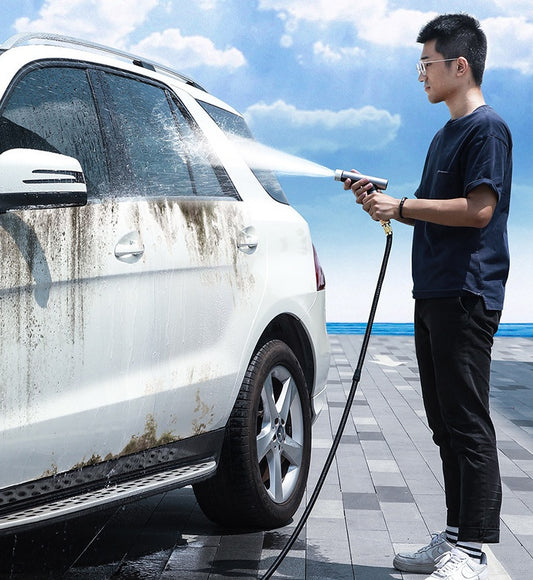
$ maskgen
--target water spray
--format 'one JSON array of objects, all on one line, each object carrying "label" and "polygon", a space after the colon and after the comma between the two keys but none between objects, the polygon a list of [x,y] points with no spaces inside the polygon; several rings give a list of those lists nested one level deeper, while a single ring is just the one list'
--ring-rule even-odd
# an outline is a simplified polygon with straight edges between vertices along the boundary
[{"label": "water spray", "polygon": [[364,178],[371,182],[376,189],[385,190],[388,185],[388,180],[383,178],[370,176],[352,171],[338,169],[334,171],[313,161],[272,148],[252,139],[232,135],[231,139],[248,165],[251,169],[270,170],[283,175],[288,175],[312,177],[333,177],[337,181],[345,181],[350,178],[352,183]]},{"label": "water spray", "polygon": [[[349,418],[353,402],[361,376],[364,362],[381,291],[386,271],[392,244],[392,229],[388,220],[380,222],[386,234],[386,245],[368,320],[365,331],[357,365],[354,372],[351,386],[340,422],[331,447],[316,485],[300,519],[283,549],[260,580],[268,580],[274,573],[285,558],[299,535],[309,516],[317,500],[326,478],[341,440],[347,422]],[[359,173],[340,170],[335,170],[334,175],[335,181],[344,181],[348,178],[354,182],[364,178],[369,180],[375,188],[382,190],[386,189],[389,180],[365,175]]]}]

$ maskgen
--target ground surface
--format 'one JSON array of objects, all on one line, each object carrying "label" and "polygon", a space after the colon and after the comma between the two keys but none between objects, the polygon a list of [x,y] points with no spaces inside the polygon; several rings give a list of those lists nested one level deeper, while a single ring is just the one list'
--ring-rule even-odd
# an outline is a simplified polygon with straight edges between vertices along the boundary
[{"label": "ground surface", "polygon": [[[313,513],[275,578],[355,580],[419,579],[424,576],[397,573],[391,566],[394,551],[408,547],[415,549],[429,540],[431,532],[439,532],[445,524],[439,458],[426,426],[420,394],[412,337],[376,336],[371,339],[363,375],[340,448]],[[0,578],[27,579],[55,578],[82,579],[256,579],[266,571],[291,533],[292,526],[263,533],[229,533],[209,522],[200,512],[190,487],[133,503],[125,507],[75,519],[11,537],[0,538]],[[530,580],[533,567],[533,339],[497,337],[494,348],[491,404],[498,435],[504,495],[501,543],[488,548],[491,580]],[[351,335],[331,335],[332,358],[328,386],[328,408],[321,414],[314,430],[312,463],[308,494],[310,495],[333,439],[351,383],[362,337]]]}]

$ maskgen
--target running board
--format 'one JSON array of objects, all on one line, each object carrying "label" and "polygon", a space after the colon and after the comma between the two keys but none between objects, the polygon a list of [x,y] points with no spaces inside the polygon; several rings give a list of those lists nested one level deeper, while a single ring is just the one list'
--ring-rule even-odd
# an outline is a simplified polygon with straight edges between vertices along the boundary
[{"label": "running board", "polygon": [[163,492],[179,487],[183,487],[191,483],[207,478],[216,471],[216,463],[213,459],[201,463],[179,467],[171,470],[127,481],[38,506],[11,513],[0,517],[0,533],[13,531],[27,526],[31,527],[42,522],[58,518],[65,518],[115,503],[127,502],[138,498]]}]

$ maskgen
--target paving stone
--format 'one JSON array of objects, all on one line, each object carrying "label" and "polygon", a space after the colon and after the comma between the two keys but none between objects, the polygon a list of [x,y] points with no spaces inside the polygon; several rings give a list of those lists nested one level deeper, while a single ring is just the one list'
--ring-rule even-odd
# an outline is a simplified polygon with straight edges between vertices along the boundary
[{"label": "paving stone", "polygon": [[[425,419],[412,337],[372,336],[366,362],[343,437],[315,509],[273,578],[312,580],[420,580],[420,575],[401,573],[392,568],[393,554],[400,549],[415,550],[431,541],[431,533],[443,530],[445,513],[440,460]],[[286,545],[304,508],[302,503],[292,523],[280,529],[263,532],[239,532],[224,530],[207,520],[197,505],[191,487],[143,500],[123,508],[77,519],[12,539],[0,538],[0,578],[60,577],[69,580],[85,578],[92,580],[142,578],[191,580],[256,579],[261,577]],[[533,568],[533,339],[518,337],[496,337],[493,352],[491,407],[497,434],[503,486],[501,542],[487,547],[491,580],[528,580]],[[331,364],[328,377],[327,405],[314,426],[309,480],[304,502],[310,497],[332,443],[350,389],[354,365],[363,339],[356,335],[333,335]]]}]

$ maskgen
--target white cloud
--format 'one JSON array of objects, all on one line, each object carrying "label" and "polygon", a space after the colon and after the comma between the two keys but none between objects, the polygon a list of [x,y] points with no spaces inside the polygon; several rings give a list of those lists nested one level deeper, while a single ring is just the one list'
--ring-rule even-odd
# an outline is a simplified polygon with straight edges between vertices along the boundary
[{"label": "white cloud", "polygon": [[353,0],[316,0],[312,2],[305,0],[260,0],[259,9],[277,11],[279,16],[295,31],[299,21],[315,22],[321,25],[336,22],[342,22],[352,24],[361,39],[375,44],[389,46],[414,46],[417,34],[421,27],[437,13],[431,12],[425,12],[417,10],[390,9],[388,0],[359,0],[355,8]]},{"label": "white cloud", "polygon": [[[128,47],[128,36],[145,22],[150,12],[158,6],[168,11],[169,5],[159,0],[64,0],[45,0],[37,19],[19,18],[15,23],[16,32],[53,32],[92,40],[118,48],[128,48],[132,51],[182,69],[186,69],[204,65],[220,68],[235,69],[245,64],[245,59],[242,53],[236,48],[217,49],[211,39],[200,36],[183,36],[179,29],[175,28],[151,34],[134,46]],[[198,7],[206,11],[213,10],[217,5],[218,0],[201,0]]]},{"label": "white cloud", "polygon": [[259,10],[271,10],[278,11],[281,17],[291,20],[303,20],[319,22],[330,22],[346,20],[354,21],[366,13],[377,10],[383,13],[387,6],[387,0],[359,0],[355,6],[353,0],[316,0],[311,1],[307,0],[259,0]]},{"label": "white cloud", "polygon": [[361,26],[358,26],[358,31],[360,38],[372,43],[385,46],[396,47],[419,47],[416,44],[416,39],[421,28],[429,21],[438,14],[435,12],[425,12],[417,10],[411,10],[400,9],[396,10],[387,10],[383,13],[373,10],[362,19]]},{"label": "white cloud", "polygon": [[533,74],[533,54],[531,50],[533,43],[533,23],[527,21],[524,16],[518,17],[504,17],[490,18],[480,22],[488,38],[488,53],[487,68],[509,68],[517,70],[524,74]]},{"label": "white cloud", "polygon": [[[385,46],[392,48],[401,47],[419,48],[416,43],[416,38],[421,27],[435,16],[436,12],[402,8],[397,10],[389,0],[359,0],[355,9],[353,0],[316,0],[312,2],[305,0],[259,0],[259,9],[276,11],[278,15],[285,23],[286,35],[296,35],[301,22],[315,23],[321,27],[336,23],[351,23],[359,39],[370,44]],[[498,68],[515,69],[524,74],[533,74],[533,53],[531,49],[533,42],[533,3],[529,0],[493,0],[492,5],[484,3],[482,7],[478,7],[478,12],[501,12],[501,17],[494,16],[480,20],[489,40],[489,51],[488,68]],[[335,47],[320,40],[315,40],[313,47],[314,53],[330,65],[340,61],[346,48]],[[448,7],[448,11],[462,11],[463,8]]]},{"label": "white cloud", "polygon": [[334,65],[343,61],[346,59],[352,60],[353,59],[358,59],[364,56],[365,51],[359,47],[342,47],[338,48],[332,47],[328,44],[325,44],[321,41],[316,41],[313,46],[313,52],[316,57],[328,64]]},{"label": "white cloud", "polygon": [[505,15],[512,16],[533,17],[533,5],[530,0],[493,0],[494,3]]},{"label": "white cloud", "polygon": [[174,28],[151,34],[131,49],[135,52],[150,57],[161,62],[166,62],[174,68],[182,70],[204,65],[217,68],[226,68],[233,70],[246,65],[246,60],[242,52],[235,48],[218,49],[209,38],[201,36],[183,36],[178,28]]},{"label": "white cloud", "polygon": [[203,10],[208,11],[214,10],[216,9],[218,4],[218,0],[198,0],[199,7]]},{"label": "white cloud", "polygon": [[338,50],[332,49],[329,45],[325,45],[322,41],[316,41],[313,46],[313,53],[327,63],[331,64],[335,64],[342,60],[342,56]]},{"label": "white cloud", "polygon": [[283,35],[280,40],[280,45],[284,48],[290,48],[293,44],[293,39],[291,35]]},{"label": "white cloud", "polygon": [[338,151],[348,146],[352,149],[357,148],[357,139],[346,140],[346,133],[356,130],[365,138],[360,140],[362,149],[369,150],[383,148],[395,138],[402,122],[400,116],[372,106],[366,106],[359,109],[346,109],[338,111],[324,110],[302,110],[281,100],[271,104],[261,103],[254,104],[246,110],[245,116],[255,134],[259,140],[294,154],[305,152]]},{"label": "white cloud", "polygon": [[149,12],[158,5],[159,0],[115,0],[111,3],[107,0],[45,0],[37,19],[33,20],[26,17],[16,19],[15,26],[16,32],[51,32],[80,37],[117,47],[124,47],[126,37],[134,30],[144,22]]}]

